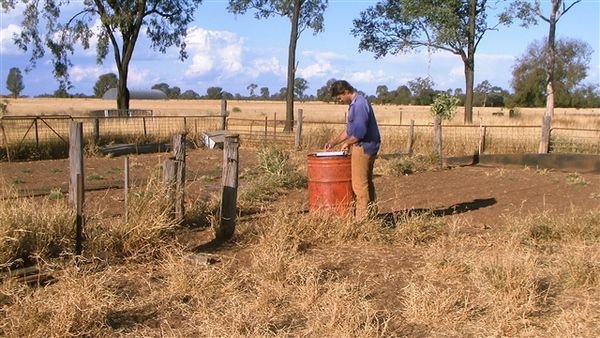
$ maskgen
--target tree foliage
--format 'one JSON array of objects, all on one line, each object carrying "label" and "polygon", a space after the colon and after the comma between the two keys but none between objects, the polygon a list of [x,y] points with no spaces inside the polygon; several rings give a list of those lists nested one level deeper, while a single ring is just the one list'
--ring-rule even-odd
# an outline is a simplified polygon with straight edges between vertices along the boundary
[{"label": "tree foliage", "polygon": [[246,88],[249,92],[249,96],[252,97],[256,96],[255,95],[255,91],[258,87],[258,85],[253,83],[250,83]]},{"label": "tree foliage", "polygon": [[561,17],[567,13],[572,8],[582,0],[574,0],[567,6],[567,1],[559,0],[550,0],[550,11],[548,15],[542,13],[540,0],[514,0],[505,13],[508,17],[513,16],[521,20],[523,26],[527,27],[531,23],[537,23],[538,18],[548,23],[549,28],[545,50],[546,56],[545,71],[546,79],[544,84],[545,88],[546,108],[545,115],[552,117],[557,98],[555,94],[556,80],[555,68],[557,67],[556,60],[557,56],[556,43],[556,34],[557,24]]},{"label": "tree foliage", "polygon": [[317,88],[316,96],[317,100],[325,102],[329,102],[328,103],[333,101],[333,97],[331,95],[330,88],[332,83],[336,81],[336,79],[334,78],[330,78],[326,83],[325,85],[318,89]]},{"label": "tree foliage", "polygon": [[100,75],[93,88],[94,96],[98,98],[102,97],[108,90],[112,88],[116,88],[118,81],[117,75],[113,73],[108,73]]},{"label": "tree foliage", "polygon": [[450,120],[455,115],[458,102],[458,99],[450,96],[450,95],[444,92],[437,95],[433,101],[430,106],[430,111],[433,116],[439,116],[443,120]]},{"label": "tree foliage", "polygon": [[305,91],[309,88],[308,83],[305,79],[301,78],[296,78],[294,82],[294,91],[295,97],[301,100],[305,99]]},{"label": "tree foliage", "polygon": [[[37,60],[43,57],[47,49],[52,55],[53,74],[59,82],[59,90],[64,91],[70,88],[69,69],[72,65],[70,57],[74,54],[76,44],[81,44],[84,49],[88,49],[93,36],[97,39],[96,49],[97,63],[102,63],[112,48],[118,74],[117,107],[121,109],[129,109],[129,93],[127,86],[129,67],[137,41],[143,27],[153,49],[164,53],[171,46],[180,47],[180,59],[186,59],[185,40],[188,24],[194,20],[193,14],[202,0],[90,0],[78,1],[73,15],[67,15],[63,15],[63,11],[70,14],[75,6],[68,6],[71,0],[1,0],[4,11],[14,10],[20,1],[26,7],[23,12],[22,31],[14,37],[15,43],[22,51],[31,51],[30,66],[35,66]],[[94,26],[98,18],[100,23],[96,31]]]},{"label": "tree foliage", "polygon": [[443,50],[460,56],[465,68],[466,97],[465,108],[465,123],[472,123],[472,105],[475,53],[479,43],[487,31],[495,29],[498,25],[508,23],[506,19],[500,18],[494,26],[488,26],[487,13],[488,8],[487,0],[381,0],[375,5],[362,12],[359,18],[354,20],[352,32],[354,36],[360,37],[359,49],[373,52],[376,58],[382,57],[388,54],[398,54],[425,47],[431,50]]},{"label": "tree foliage", "polygon": [[286,96],[286,122],[285,129],[289,131],[292,127],[294,118],[294,94],[295,90],[294,86],[297,63],[295,59],[297,43],[301,34],[305,29],[310,28],[316,34],[323,30],[324,12],[328,4],[328,0],[229,0],[228,10],[235,14],[244,14],[249,10],[256,10],[254,15],[256,19],[267,18],[274,16],[287,17],[290,21],[290,36],[288,50],[288,56]]},{"label": "tree foliage", "polygon": [[[531,43],[527,48],[525,54],[518,58],[514,64],[512,73],[513,77],[512,84],[514,92],[514,104],[529,107],[542,107],[546,104],[547,90],[547,65],[548,45],[543,41],[539,40]],[[565,107],[571,106],[571,99],[581,83],[587,76],[587,72],[591,59],[592,49],[586,42],[574,39],[558,39],[556,43],[556,52],[554,72],[554,96],[556,106]]]},{"label": "tree foliage", "polygon": [[224,92],[222,87],[218,87],[214,86],[216,87],[208,87],[206,93],[207,93],[206,98],[209,99],[221,99],[225,98]]},{"label": "tree foliage", "polygon": [[10,92],[13,98],[19,97],[24,88],[23,77],[20,69],[16,67],[12,67],[9,71],[6,82],[6,87]]},{"label": "tree foliage", "polygon": [[151,89],[154,89],[162,91],[169,99],[176,99],[180,97],[181,95],[181,90],[178,86],[172,87],[171,88],[168,84],[163,82],[164,83],[160,83],[153,85]]},{"label": "tree foliage", "polygon": [[260,95],[262,99],[268,99],[270,95],[269,88],[267,87],[261,87],[260,90]]},{"label": "tree foliage", "polygon": [[434,83],[430,78],[423,78],[419,77],[414,80],[409,81],[407,85],[410,90],[412,94],[412,103],[416,105],[430,105],[435,97],[436,91],[433,89]]}]

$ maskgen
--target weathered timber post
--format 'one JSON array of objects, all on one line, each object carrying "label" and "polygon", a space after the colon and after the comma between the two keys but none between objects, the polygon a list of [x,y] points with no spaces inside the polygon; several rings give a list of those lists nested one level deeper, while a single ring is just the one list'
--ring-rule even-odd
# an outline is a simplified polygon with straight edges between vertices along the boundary
[{"label": "weathered timber post", "polygon": [[0,130],[2,133],[2,138],[6,150],[7,160],[10,164],[11,161],[11,158],[10,153],[8,140],[6,135],[2,120],[0,118]]},{"label": "weathered timber post", "polygon": [[544,115],[543,120],[543,124],[542,124],[540,144],[539,143],[538,153],[543,154],[549,153],[550,138],[551,126],[552,116],[548,115]]},{"label": "weathered timber post", "polygon": [[480,155],[484,153],[485,149],[486,135],[487,127],[482,125],[480,127],[480,135],[478,147],[478,154]]},{"label": "weathered timber post", "polygon": [[298,109],[297,116],[295,134],[295,148],[296,150],[300,150],[302,145],[302,131],[303,113],[303,109]]},{"label": "weathered timber post", "polygon": [[39,117],[35,117],[34,120],[35,128],[35,137],[36,149],[39,149],[39,132],[38,121]]},{"label": "weathered timber post", "polygon": [[[69,203],[73,206],[77,205],[76,193],[77,181],[77,174],[84,178],[83,151],[83,135],[82,122],[71,122],[69,136],[69,165],[70,171],[69,194]],[[82,182],[82,190],[84,185]]]},{"label": "weathered timber post", "polygon": [[274,115],[273,124],[273,139],[275,140],[277,136],[276,133],[277,135],[277,114],[275,111]]},{"label": "weathered timber post", "polygon": [[178,134],[173,137],[173,155],[175,161],[178,162],[176,174],[175,197],[175,216],[177,220],[181,221],[184,217],[184,188],[185,184],[186,156],[185,147],[186,149],[186,134]]},{"label": "weathered timber post", "polygon": [[399,108],[399,125],[402,125],[403,115],[403,113],[402,108]]},{"label": "weathered timber post", "polygon": [[409,156],[412,156],[415,137],[414,130],[415,121],[411,119],[407,137],[407,142],[406,151]]},{"label": "weathered timber post", "polygon": [[148,137],[147,136],[147,131],[146,118],[144,117],[142,117],[143,125],[143,130],[144,138]]},{"label": "weathered timber post", "polygon": [[220,113],[221,119],[220,130],[226,130],[227,124],[226,126],[227,112],[227,100],[223,99],[222,101],[221,99],[221,109]]},{"label": "weathered timber post", "polygon": [[163,163],[163,183],[166,190],[167,204],[168,202],[167,209],[169,216],[173,219],[177,219],[176,216],[175,200],[177,181],[178,162],[171,158],[168,158]]},{"label": "weathered timber post", "polygon": [[99,118],[94,118],[93,121],[93,139],[95,144],[98,144],[99,142],[100,137]]},{"label": "weathered timber post", "polygon": [[166,186],[170,212],[170,213],[175,221],[180,222],[184,219],[184,193],[185,171],[185,134],[180,134],[173,137],[173,152],[174,156],[164,161],[163,166],[163,181]]},{"label": "weathered timber post", "polygon": [[439,162],[441,165],[443,160],[442,155],[442,118],[439,114],[435,116],[434,125],[434,146],[435,154],[438,156]]},{"label": "weathered timber post", "polygon": [[264,127],[264,139],[266,142],[268,135],[268,117],[265,116]]},{"label": "weathered timber post", "polygon": [[129,158],[127,155],[124,160],[124,194],[125,220],[126,224],[128,221],[128,216],[129,186],[130,182],[129,175],[130,166],[129,165]]},{"label": "weathered timber post", "polygon": [[76,185],[75,189],[76,193],[76,205],[75,234],[75,253],[78,257],[82,254],[83,246],[83,239],[84,217],[83,211],[84,191],[84,180],[82,174],[76,174]]},{"label": "weathered timber post", "polygon": [[228,240],[234,235],[237,204],[238,171],[239,169],[239,135],[226,135],[224,143],[224,150],[222,182],[223,185],[222,190],[221,203],[219,215],[219,221],[215,226],[215,235],[218,240]]}]

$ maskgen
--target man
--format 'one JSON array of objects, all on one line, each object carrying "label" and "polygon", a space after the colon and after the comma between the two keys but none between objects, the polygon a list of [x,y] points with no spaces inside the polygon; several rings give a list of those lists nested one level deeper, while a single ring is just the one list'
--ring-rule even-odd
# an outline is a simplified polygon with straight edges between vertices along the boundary
[{"label": "man", "polygon": [[356,199],[355,204],[355,216],[359,218],[371,217],[377,214],[375,187],[373,181],[373,174],[374,162],[381,143],[380,135],[373,109],[369,102],[361,95],[347,81],[340,80],[333,82],[330,88],[331,96],[340,102],[349,104],[347,124],[345,129],[334,139],[325,145],[325,150],[329,150],[341,143],[341,150],[351,150],[351,168],[352,188]]}]

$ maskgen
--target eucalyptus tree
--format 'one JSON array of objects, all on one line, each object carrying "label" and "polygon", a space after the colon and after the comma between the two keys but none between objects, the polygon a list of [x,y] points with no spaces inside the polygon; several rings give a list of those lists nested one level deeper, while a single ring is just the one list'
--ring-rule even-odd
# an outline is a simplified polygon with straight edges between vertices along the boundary
[{"label": "eucalyptus tree", "polygon": [[[89,49],[92,41],[96,38],[96,60],[99,64],[103,63],[111,47],[118,72],[117,105],[118,109],[129,109],[129,92],[127,86],[129,67],[137,42],[143,27],[152,49],[165,53],[168,48],[174,46],[179,47],[179,57],[182,61],[187,57],[185,40],[188,24],[194,20],[194,12],[203,0],[91,0],[75,1],[65,0],[2,0],[2,8],[4,12],[14,10],[23,11],[22,31],[14,36],[14,43],[24,51],[30,51],[30,67],[34,67],[37,60],[44,57],[46,49],[51,52],[54,77],[59,81],[59,87],[64,91],[71,87],[68,70],[72,64],[71,57],[75,51],[75,46],[79,44],[85,49]],[[100,23],[96,28],[96,19]]]},{"label": "eucalyptus tree", "polygon": [[108,73],[100,75],[93,88],[94,96],[98,98],[102,97],[109,89],[117,87],[118,79],[117,75],[113,73]]},{"label": "eucalyptus tree", "polygon": [[474,76],[475,54],[478,45],[487,31],[494,30],[499,26],[510,21],[505,17],[499,16],[497,22],[492,25],[488,25],[488,11],[491,10],[487,0],[381,0],[376,4],[368,8],[360,14],[359,18],[354,20],[352,32],[355,37],[360,37],[359,50],[372,51],[377,59],[388,54],[406,53],[415,49],[426,48],[430,51],[443,50],[460,56],[464,66],[465,84],[466,92],[464,122],[472,124],[472,111]]},{"label": "eucalyptus tree", "polygon": [[255,96],[254,92],[258,87],[258,85],[253,83],[252,83],[245,88],[248,90],[249,90],[249,95],[250,97],[254,97]]},{"label": "eucalyptus tree", "polygon": [[[552,87],[553,99],[551,106],[570,107],[572,95],[581,87],[581,83],[587,76],[593,50],[589,44],[581,40],[564,38],[555,41],[555,66],[553,72],[554,83]],[[512,85],[514,92],[514,103],[521,106],[532,107],[543,107],[545,104],[548,109],[547,66],[548,44],[542,40],[537,40],[529,44],[524,54],[516,58],[512,73]]]},{"label": "eucalyptus tree", "polygon": [[12,97],[15,98],[19,97],[24,88],[23,77],[20,69],[16,67],[12,67],[9,71],[6,82],[6,87],[10,92]]},{"label": "eucalyptus tree", "polygon": [[260,90],[260,95],[262,99],[268,99],[270,95],[269,88],[267,87],[261,87]]},{"label": "eucalyptus tree", "polygon": [[296,54],[297,44],[301,34],[305,29],[310,28],[316,34],[323,30],[324,19],[323,15],[328,4],[328,0],[229,0],[228,10],[232,13],[237,14],[244,14],[249,10],[256,10],[254,15],[256,19],[267,18],[274,16],[287,17],[290,21],[290,36],[288,48],[287,83],[285,95],[286,101],[286,113],[285,130],[290,131],[293,129],[294,114],[294,86],[296,69],[297,65],[296,60]]},{"label": "eucalyptus tree", "polygon": [[305,91],[309,88],[308,83],[304,78],[296,78],[294,82],[294,91],[295,97],[296,97],[302,101],[305,97]]},{"label": "eucalyptus tree", "polygon": [[546,63],[545,68],[546,78],[545,82],[546,94],[546,107],[545,116],[553,116],[555,100],[555,72],[557,51],[556,48],[556,26],[561,17],[582,0],[574,0],[567,5],[568,1],[558,0],[550,0],[550,13],[547,15],[542,12],[540,0],[517,0],[512,2],[505,14],[508,18],[515,17],[522,20],[522,26],[526,27],[530,24],[537,24],[539,18],[549,24],[549,31],[547,39],[547,44],[544,49],[546,52]]}]

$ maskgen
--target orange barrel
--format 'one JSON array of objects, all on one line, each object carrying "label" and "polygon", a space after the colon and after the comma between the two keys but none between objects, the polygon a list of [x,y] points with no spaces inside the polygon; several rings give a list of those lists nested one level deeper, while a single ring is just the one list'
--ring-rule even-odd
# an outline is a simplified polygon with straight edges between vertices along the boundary
[{"label": "orange barrel", "polygon": [[309,211],[314,211],[325,208],[334,210],[338,214],[344,215],[350,212],[353,199],[352,183],[351,178],[351,159],[350,155],[343,153],[333,152],[337,155],[330,155],[323,156],[315,154],[308,155],[308,189]]}]

